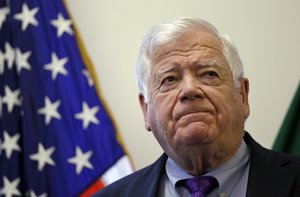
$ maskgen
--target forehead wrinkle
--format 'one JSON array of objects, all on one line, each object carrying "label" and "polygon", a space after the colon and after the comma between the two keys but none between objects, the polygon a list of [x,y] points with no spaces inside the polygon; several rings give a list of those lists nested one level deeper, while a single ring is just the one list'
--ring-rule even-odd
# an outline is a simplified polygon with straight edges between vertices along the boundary
[{"label": "forehead wrinkle", "polygon": [[[212,58],[208,57],[200,57],[204,55],[201,55],[197,57],[197,55],[192,54],[187,56],[186,55],[181,55],[183,56],[187,58],[185,60],[179,59],[178,61],[176,57],[172,58],[173,59],[169,61],[165,59],[164,59],[160,60],[163,62],[157,62],[157,63],[153,71],[154,73],[154,75],[158,76],[164,73],[173,71],[179,68],[176,67],[186,66],[189,67],[199,67],[216,66],[220,68],[225,69],[224,66],[225,66],[223,62],[222,64],[222,59],[220,60],[219,58],[215,57]],[[180,55],[175,55],[178,57],[182,56]]]},{"label": "forehead wrinkle", "polygon": [[187,56],[187,54],[192,53],[196,51],[202,51],[204,52],[210,50],[214,51],[219,56],[223,58],[224,55],[222,49],[218,48],[217,46],[213,46],[205,44],[200,44],[198,43],[191,46],[189,45],[172,45],[169,43],[170,44],[165,44],[160,46],[158,50],[154,53],[151,59],[153,64],[156,64],[161,61],[165,59],[174,55],[175,56]]},{"label": "forehead wrinkle", "polygon": [[192,61],[190,65],[194,65],[203,67],[212,66],[216,66],[222,68],[224,67],[224,64],[223,64],[218,60],[214,58],[215,59],[199,60]]}]

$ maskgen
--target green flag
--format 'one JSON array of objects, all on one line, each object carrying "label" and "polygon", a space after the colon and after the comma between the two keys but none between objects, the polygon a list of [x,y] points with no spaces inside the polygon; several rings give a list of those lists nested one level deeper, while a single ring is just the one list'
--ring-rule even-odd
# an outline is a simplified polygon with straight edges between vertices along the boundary
[{"label": "green flag", "polygon": [[300,155],[300,83],[293,99],[290,107],[278,134],[278,135],[273,146],[273,150],[294,154]]}]

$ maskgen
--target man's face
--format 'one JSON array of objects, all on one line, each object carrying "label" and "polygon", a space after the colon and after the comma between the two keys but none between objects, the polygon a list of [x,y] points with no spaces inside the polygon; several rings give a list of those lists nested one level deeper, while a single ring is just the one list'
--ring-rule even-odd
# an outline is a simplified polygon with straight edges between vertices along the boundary
[{"label": "man's face", "polygon": [[[215,36],[206,32],[198,32],[196,33],[185,33],[173,43],[162,45],[157,52],[152,62],[152,66],[149,84],[149,102],[145,104],[143,96],[140,96],[140,101],[144,114],[146,128],[152,131],[158,141],[166,153],[175,160],[183,154],[189,154],[185,151],[194,148],[208,147],[222,151],[233,151],[240,143],[242,138],[245,118],[249,116],[248,97],[248,81],[245,79],[241,79],[241,88],[236,88],[233,79],[228,63],[223,55],[223,51],[221,43]],[[220,157],[223,154],[232,154],[230,153],[220,153]]]}]

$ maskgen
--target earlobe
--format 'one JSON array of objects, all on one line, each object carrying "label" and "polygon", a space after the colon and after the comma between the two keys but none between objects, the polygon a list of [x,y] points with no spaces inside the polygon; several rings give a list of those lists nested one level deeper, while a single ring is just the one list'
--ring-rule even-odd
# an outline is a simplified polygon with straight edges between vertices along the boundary
[{"label": "earlobe", "polygon": [[245,120],[249,115],[250,113],[249,100],[248,102],[249,86],[249,80],[246,78],[242,78],[240,81],[241,85],[240,89],[240,93],[242,97],[242,100],[244,108],[244,116]]},{"label": "earlobe", "polygon": [[148,103],[146,103],[145,98],[143,94],[139,94],[139,103],[143,113],[144,117],[144,122],[146,130],[151,131],[151,128],[149,123],[148,114]]}]

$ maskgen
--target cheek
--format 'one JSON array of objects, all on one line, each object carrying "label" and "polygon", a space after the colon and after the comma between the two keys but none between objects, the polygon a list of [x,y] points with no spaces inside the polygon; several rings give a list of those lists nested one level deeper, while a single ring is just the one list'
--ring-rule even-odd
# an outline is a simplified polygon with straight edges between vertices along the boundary
[{"label": "cheek", "polygon": [[172,115],[176,101],[176,94],[162,94],[160,95],[156,95],[156,96],[153,100],[153,104],[151,107],[150,113],[149,116],[152,119],[151,124],[155,126],[156,129],[161,130],[166,130],[168,126],[172,123]]},{"label": "cheek", "polygon": [[177,97],[175,93],[171,94],[172,93],[167,93],[169,94],[164,94],[158,95],[152,100],[153,102],[152,106],[150,108],[148,116],[149,116],[150,120],[150,125],[153,132],[154,133],[159,133],[167,137],[168,135],[172,135],[171,132],[174,131],[174,123],[172,119],[173,110],[177,100]]},{"label": "cheek", "polygon": [[218,126],[221,131],[224,130],[224,131],[233,130],[235,131],[237,128],[235,127],[240,127],[243,121],[243,107],[240,96],[238,94],[232,93],[227,94],[225,93],[221,94],[219,93],[211,96],[210,99],[212,103],[215,107],[217,114],[217,122]]}]

